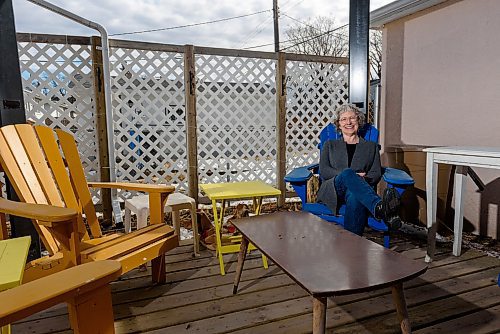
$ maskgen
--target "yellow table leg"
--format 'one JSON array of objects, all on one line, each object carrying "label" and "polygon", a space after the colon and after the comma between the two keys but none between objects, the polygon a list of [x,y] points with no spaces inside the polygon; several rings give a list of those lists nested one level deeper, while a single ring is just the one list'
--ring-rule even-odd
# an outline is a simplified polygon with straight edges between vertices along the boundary
[{"label": "yellow table leg", "polygon": [[[225,275],[225,271],[224,266],[222,250],[221,233],[222,220],[223,216],[222,213],[224,212],[224,208],[222,207],[221,210],[221,214],[219,219],[217,207],[215,200],[212,200],[213,213],[214,217],[215,230],[216,238],[216,255],[218,256],[221,275]],[[224,206],[224,202],[223,200],[222,205]]]},{"label": "yellow table leg", "polygon": [[222,227],[223,222],[223,218],[225,215],[225,211],[228,205],[226,205],[226,200],[223,199],[221,203],[221,215],[219,220],[220,222],[220,226]]},{"label": "yellow table leg", "polygon": [[[218,256],[221,275],[225,275],[225,270],[223,258],[222,245],[222,233],[223,219],[227,205],[226,204],[226,200],[222,200],[221,205],[220,211],[217,209],[216,200],[212,200],[212,206],[214,219],[216,238],[216,255]],[[261,197],[254,197],[253,202],[255,210],[254,212],[257,216],[261,213],[263,198]],[[268,269],[268,264],[267,257],[262,253],[262,261],[264,269]],[[250,250],[248,248],[248,253]]]},{"label": "yellow table leg", "polygon": [[5,325],[7,326],[0,327],[0,334],[11,334],[11,329],[10,325]]}]

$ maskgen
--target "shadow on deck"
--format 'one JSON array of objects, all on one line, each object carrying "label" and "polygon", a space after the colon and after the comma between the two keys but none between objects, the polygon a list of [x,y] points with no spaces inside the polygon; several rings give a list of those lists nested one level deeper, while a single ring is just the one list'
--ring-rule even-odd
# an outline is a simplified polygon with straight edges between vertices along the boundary
[{"label": "shadow on deck", "polygon": [[[269,269],[263,269],[257,250],[247,257],[238,295],[231,295],[237,255],[226,255],[226,276],[220,276],[218,262],[213,252],[203,251],[201,257],[193,259],[191,246],[181,246],[167,254],[167,284],[160,286],[151,286],[149,273],[133,271],[112,284],[116,333],[306,333],[312,331],[312,298],[271,262]],[[496,333],[500,327],[500,289],[495,282],[500,270],[500,260],[477,251],[464,249],[463,255],[457,258],[451,255],[450,244],[438,244],[436,259],[425,274],[405,284],[405,292],[413,333]],[[337,333],[400,333],[390,289],[382,289],[377,291],[334,298],[328,301],[327,320],[328,330]],[[70,333],[66,306],[61,304],[13,325],[13,333]],[[401,234],[395,236],[392,248],[410,258],[423,260],[425,253],[425,243]],[[380,243],[375,234],[368,233],[369,238]]]}]

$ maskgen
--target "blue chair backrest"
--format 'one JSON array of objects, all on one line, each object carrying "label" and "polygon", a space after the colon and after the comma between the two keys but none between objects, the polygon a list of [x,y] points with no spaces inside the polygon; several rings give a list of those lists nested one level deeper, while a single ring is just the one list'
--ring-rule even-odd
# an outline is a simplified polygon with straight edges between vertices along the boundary
[{"label": "blue chair backrest", "polygon": [[[320,133],[320,141],[318,147],[320,150],[326,141],[339,139],[342,136],[340,132],[338,132],[334,124],[331,123],[325,127]],[[372,124],[366,123],[359,131],[359,135],[365,139],[365,140],[374,142],[378,143],[379,139],[379,132]]]}]

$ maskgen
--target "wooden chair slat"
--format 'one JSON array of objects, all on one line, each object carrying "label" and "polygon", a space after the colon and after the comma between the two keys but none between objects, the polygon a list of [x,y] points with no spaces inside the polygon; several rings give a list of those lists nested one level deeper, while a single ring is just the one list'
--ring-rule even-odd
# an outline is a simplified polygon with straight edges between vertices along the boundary
[{"label": "wooden chair slat", "polygon": [[14,125],[3,128],[4,137],[7,143],[13,152],[15,149],[15,159],[24,179],[28,185],[34,200],[34,203],[39,204],[49,204],[48,200],[45,194],[38,178],[34,170],[27,153],[17,132]]},{"label": "wooden chair slat", "polygon": [[[11,126],[7,126],[0,129],[0,162],[4,171],[9,179],[15,191],[22,201],[29,203],[37,203],[31,190],[31,186],[24,177],[23,172],[19,167],[16,157],[13,154],[13,149],[16,149],[16,156],[22,149],[22,145],[19,145],[19,148],[11,147],[9,142],[6,139],[6,134],[17,137],[17,133],[12,125]],[[59,251],[59,247],[55,239],[47,228],[36,223],[34,225],[42,241],[48,252],[52,255]]]},{"label": "wooden chair slat", "polygon": [[5,128],[0,129],[0,161],[2,165],[2,168],[6,174],[19,197],[22,200],[29,203],[35,203],[31,190],[22,173],[17,164],[16,159],[12,153],[11,149],[4,136],[4,132]]},{"label": "wooden chair slat", "polygon": [[35,130],[39,138],[40,144],[44,151],[53,174],[67,207],[69,207],[81,212],[81,208],[78,203],[77,199],[75,195],[62,157],[55,137],[54,132],[51,128],[44,126],[34,126]]},{"label": "wooden chair slat", "polygon": [[116,238],[110,238],[94,246],[90,249],[82,250],[81,253],[83,256],[87,256],[93,252],[99,251],[104,249],[108,247],[114,246],[123,242],[137,237],[143,234],[147,234],[151,232],[154,232],[158,230],[158,228],[162,228],[162,230],[170,232],[174,230],[171,226],[155,224],[157,225],[152,225],[139,229],[127,234],[123,234]]},{"label": "wooden chair slat", "polygon": [[112,234],[107,234],[102,236],[102,237],[94,239],[83,240],[80,245],[80,248],[82,251],[89,248],[94,247],[110,240],[123,237],[123,233],[110,233]]},{"label": "wooden chair slat", "polygon": [[97,217],[95,209],[84,173],[84,169],[80,159],[80,156],[73,136],[69,133],[62,130],[56,130],[56,131],[60,146],[64,154],[65,159],[68,166],[70,177],[74,190],[77,195],[86,217],[91,233],[94,238],[101,237],[102,233]]},{"label": "wooden chair slat", "polygon": [[[76,210],[80,213],[82,212],[82,208],[78,202],[65,165],[58,145],[56,139],[54,132],[51,128],[44,126],[35,126],[34,128],[37,134],[41,146],[44,152],[59,190],[65,203],[65,206]],[[80,214],[78,221],[78,226],[80,234],[83,235],[82,239],[86,240],[90,239],[82,218]]]},{"label": "wooden chair slat", "polygon": [[[166,238],[166,237],[174,234],[174,230],[170,227],[166,225],[160,227],[153,230],[148,233],[144,233],[122,241],[122,242],[104,248],[100,250],[93,249],[87,252],[86,256],[93,259],[94,261],[106,259],[112,259],[123,256],[126,254],[140,249],[151,243],[159,241]],[[85,263],[85,256],[82,251],[82,259]]]},{"label": "wooden chair slat", "polygon": [[34,171],[36,173],[38,180],[44,180],[40,184],[50,205],[65,207],[65,205],[58,190],[52,173],[48,165],[43,151],[42,151],[35,132],[32,126],[27,124],[20,124],[15,126],[20,139],[25,149]]}]

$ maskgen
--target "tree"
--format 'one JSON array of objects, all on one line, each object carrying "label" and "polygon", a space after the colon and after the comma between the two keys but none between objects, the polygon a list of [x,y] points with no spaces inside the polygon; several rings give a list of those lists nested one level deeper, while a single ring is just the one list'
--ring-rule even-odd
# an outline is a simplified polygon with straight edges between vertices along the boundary
[{"label": "tree", "polygon": [[382,64],[382,31],[378,30],[370,30],[369,51],[369,58],[372,78],[375,79],[375,78],[379,79],[381,78]]},{"label": "tree", "polygon": [[305,23],[299,23],[288,28],[285,33],[288,41],[283,49],[296,53],[319,55],[325,55],[339,57],[344,57],[348,55],[348,33],[346,27],[337,27],[333,18],[319,16]]},{"label": "tree", "polygon": [[[348,57],[348,31],[347,26],[337,27],[333,18],[319,16],[305,23],[299,23],[288,28],[285,33],[288,41],[283,49],[291,52],[316,55],[325,55],[339,57]],[[371,78],[381,78],[382,56],[382,32],[377,30],[370,31],[369,46],[369,55]]]}]

